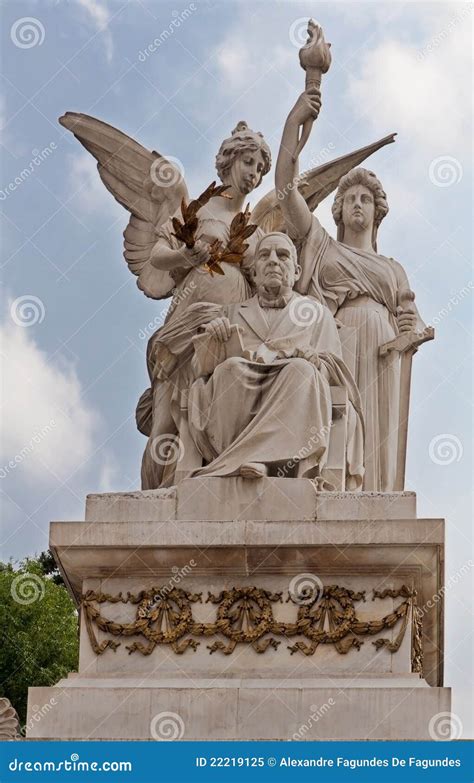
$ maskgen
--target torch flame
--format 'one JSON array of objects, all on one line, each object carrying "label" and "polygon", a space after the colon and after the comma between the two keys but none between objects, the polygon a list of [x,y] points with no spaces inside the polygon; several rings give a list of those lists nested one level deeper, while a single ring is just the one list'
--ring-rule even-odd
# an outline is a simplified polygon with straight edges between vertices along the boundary
[{"label": "torch flame", "polygon": [[323,30],[319,24],[312,19],[309,19],[307,31],[308,33],[308,39],[304,46],[300,49],[299,56],[301,66],[305,71],[309,68],[316,68],[322,73],[326,73],[330,67],[331,61],[330,44],[325,41]]}]

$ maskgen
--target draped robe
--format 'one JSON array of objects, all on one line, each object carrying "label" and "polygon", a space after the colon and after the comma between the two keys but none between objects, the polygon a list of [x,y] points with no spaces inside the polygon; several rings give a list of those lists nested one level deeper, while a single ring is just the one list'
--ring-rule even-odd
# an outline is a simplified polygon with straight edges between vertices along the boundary
[{"label": "draped robe", "polygon": [[[396,311],[400,301],[399,292],[410,287],[403,268],[395,260],[375,253],[353,248],[331,238],[313,215],[309,234],[297,245],[302,274],[295,287],[300,293],[309,294],[326,303],[341,326],[354,327],[356,340],[354,376],[360,392],[365,426],[365,471],[363,489],[369,491],[392,491],[395,483],[398,437],[400,382],[400,363],[398,354],[391,352],[385,357],[379,357],[379,348],[398,334]],[[424,326],[420,319],[419,329]]]},{"label": "draped robe", "polygon": [[[207,321],[219,316],[227,316],[231,323],[239,326],[244,347],[251,352],[251,359],[236,357],[227,359],[217,366],[212,375],[198,378],[191,386],[188,398],[188,421],[190,432],[207,465],[195,471],[194,476],[228,476],[238,474],[241,466],[249,462],[261,462],[273,468],[290,463],[296,466],[296,476],[316,477],[326,462],[332,412],[331,407],[330,385],[345,385],[349,393],[347,467],[353,488],[360,488],[363,474],[363,428],[361,416],[355,411],[360,408],[357,389],[341,357],[341,347],[336,325],[328,308],[294,292],[284,309],[262,308],[256,296],[244,303],[221,307],[204,303],[194,306],[189,314]],[[167,351],[176,358],[186,347],[186,340],[168,332],[162,335]],[[310,348],[317,352],[320,360],[320,368],[306,359],[298,357],[298,351]],[[317,317],[304,320],[304,307],[314,313],[317,307]],[[265,362],[257,362],[253,353],[263,351],[267,358]]]},{"label": "draped robe", "polygon": [[[196,325],[196,317],[187,319],[186,313],[199,302],[209,302],[221,304],[244,301],[251,296],[250,276],[255,246],[264,233],[259,227],[247,241],[248,246],[241,265],[223,263],[224,275],[210,275],[203,267],[177,268],[170,273],[175,280],[176,286],[164,326],[157,330],[150,339],[147,352],[147,364],[151,385],[141,396],[137,406],[136,416],[138,429],[149,437],[142,463],[142,489],[151,489],[172,484],[174,477],[174,466],[172,462],[166,464],[154,458],[154,444],[167,437],[173,440],[177,435],[177,423],[175,411],[179,405],[180,394],[188,388],[192,377],[186,359],[192,357],[192,350],[188,351],[187,357],[183,355],[179,368],[170,369],[172,362],[168,362],[166,368],[157,359],[157,352],[162,351],[161,334],[163,329],[169,329],[174,324],[179,324],[188,342]],[[229,239],[229,225],[222,220],[200,215],[196,238],[209,243],[217,239],[225,246]],[[182,243],[175,238],[171,217],[160,229],[157,239],[171,249],[176,250],[182,248]]]}]

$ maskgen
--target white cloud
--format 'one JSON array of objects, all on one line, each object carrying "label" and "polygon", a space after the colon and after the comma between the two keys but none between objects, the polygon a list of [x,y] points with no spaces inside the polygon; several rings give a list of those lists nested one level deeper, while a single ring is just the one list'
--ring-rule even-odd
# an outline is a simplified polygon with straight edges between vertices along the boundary
[{"label": "white cloud", "polygon": [[245,48],[242,42],[235,41],[228,41],[226,45],[219,49],[216,55],[216,61],[223,78],[230,87],[237,88],[241,87],[249,76],[249,72],[253,69]]},{"label": "white cloud", "polygon": [[85,151],[71,155],[68,168],[71,185],[74,195],[71,200],[74,209],[79,209],[84,215],[101,214],[111,214],[117,217],[123,216],[125,227],[127,220],[125,210],[118,204],[102,182],[99,175],[95,158],[89,153]]},{"label": "white cloud", "polygon": [[122,481],[117,463],[113,456],[107,453],[101,461],[101,463],[98,481],[98,487],[97,491],[103,493],[117,491],[121,491],[122,487],[121,481]]},{"label": "white cloud", "polygon": [[215,57],[221,77],[225,83],[227,89],[240,90],[251,85],[258,80],[261,75],[271,67],[284,70],[286,64],[294,60],[294,52],[286,47],[274,46],[271,51],[271,60],[269,56],[270,52],[263,47],[259,46],[249,38],[248,31],[245,37],[232,34],[227,40],[220,44]]},{"label": "white cloud", "polygon": [[81,398],[81,386],[73,367],[52,361],[37,345],[27,327],[16,326],[7,318],[0,330],[3,371],[2,410],[2,434],[0,448],[1,477],[21,477],[22,481],[54,485],[58,478],[64,481],[72,473],[83,465],[91,454],[95,432],[99,424],[98,416]]},{"label": "white cloud", "polygon": [[286,66],[295,60],[295,50],[290,46],[275,44],[270,48],[262,46],[259,28],[238,27],[230,33],[228,37],[219,43],[215,51],[215,61],[217,65],[219,75],[225,84],[226,90],[239,91],[249,87],[271,68],[284,72]]},{"label": "white cloud", "polygon": [[465,77],[470,71],[469,16],[465,6],[461,6],[435,16],[428,15],[421,35],[422,45],[417,47],[385,34],[374,39],[378,43],[358,57],[357,69],[353,70],[349,78],[348,97],[356,116],[364,116],[375,129],[382,127],[399,131],[401,137],[409,139],[411,146],[428,154],[464,155],[470,144],[468,125],[472,100],[469,90],[469,79]]},{"label": "white cloud", "polygon": [[106,56],[108,62],[112,61],[114,49],[112,35],[108,27],[110,20],[110,13],[104,4],[98,0],[77,0],[78,4],[88,13],[93,24],[99,32],[103,32],[103,38]]}]

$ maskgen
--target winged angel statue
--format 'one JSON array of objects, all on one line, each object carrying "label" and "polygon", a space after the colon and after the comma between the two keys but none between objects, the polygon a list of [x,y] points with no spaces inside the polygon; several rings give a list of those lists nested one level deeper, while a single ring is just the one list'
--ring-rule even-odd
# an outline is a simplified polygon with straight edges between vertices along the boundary
[{"label": "winged angel statue", "polygon": [[[192,380],[192,338],[204,318],[198,303],[232,304],[246,301],[253,293],[252,263],[255,245],[265,233],[285,230],[281,193],[271,189],[251,211],[243,203],[271,169],[271,153],[263,135],[250,129],[246,122],[239,122],[229,138],[222,142],[216,158],[216,169],[221,185],[212,182],[196,200],[190,200],[182,172],[171,160],[157,152],[148,150],[126,134],[102,121],[81,113],[68,112],[59,120],[97,160],[99,175],[112,196],[131,214],[124,235],[124,258],[142,293],[154,299],[172,298],[164,324],[150,339],[146,353],[150,384],[137,404],[137,427],[148,439],[142,463],[142,488],[149,490],[174,484],[176,465],[180,457],[180,431],[182,402]],[[392,135],[303,173],[290,185],[302,195],[310,212],[336,188],[341,178],[375,151],[394,140]],[[179,364],[159,339],[164,329],[180,331],[174,336],[183,343]]]}]

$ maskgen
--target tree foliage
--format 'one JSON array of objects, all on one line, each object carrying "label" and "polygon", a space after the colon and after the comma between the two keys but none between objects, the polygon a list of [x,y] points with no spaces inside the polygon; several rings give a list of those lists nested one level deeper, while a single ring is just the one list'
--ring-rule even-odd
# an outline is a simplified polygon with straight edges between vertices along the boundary
[{"label": "tree foliage", "polygon": [[78,659],[78,616],[73,602],[63,584],[50,553],[44,552],[38,557],[25,559],[18,564],[0,562],[0,695],[8,698],[18,713],[21,723],[25,723],[26,717],[28,686],[51,686],[70,672],[77,669]]}]

